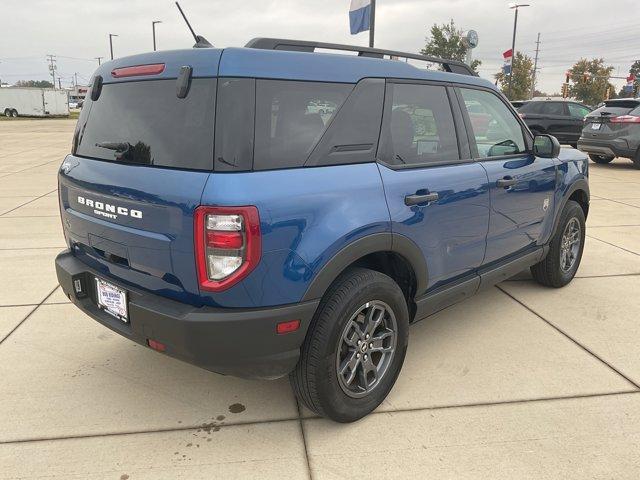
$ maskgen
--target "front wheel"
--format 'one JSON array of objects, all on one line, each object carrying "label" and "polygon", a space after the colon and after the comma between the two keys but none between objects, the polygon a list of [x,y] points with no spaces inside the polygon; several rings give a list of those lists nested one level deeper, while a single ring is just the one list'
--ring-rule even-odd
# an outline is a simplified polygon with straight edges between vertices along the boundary
[{"label": "front wheel", "polygon": [[579,267],[585,243],[585,218],[583,210],[577,202],[569,200],[563,209],[557,229],[551,240],[550,247],[545,259],[531,267],[531,272],[535,280],[542,285],[558,288],[566,285],[573,279]]},{"label": "front wheel", "polygon": [[323,298],[314,317],[301,350],[300,361],[290,376],[292,388],[302,403],[311,410],[321,415],[343,423],[355,421],[370,413],[384,400],[396,381],[405,357],[408,340],[408,308],[403,292],[391,278],[379,272],[362,268],[354,268],[348,270],[335,281]]},{"label": "front wheel", "polygon": [[4,113],[5,117],[11,117],[12,113],[11,109],[8,109],[8,108],[4,110]]},{"label": "front wheel", "polygon": [[637,169],[640,169],[640,149],[638,149],[634,158],[632,159],[634,167]]},{"label": "front wheel", "polygon": [[589,154],[589,158],[594,162],[598,164],[607,164],[614,160],[614,157],[608,156],[603,155]]}]

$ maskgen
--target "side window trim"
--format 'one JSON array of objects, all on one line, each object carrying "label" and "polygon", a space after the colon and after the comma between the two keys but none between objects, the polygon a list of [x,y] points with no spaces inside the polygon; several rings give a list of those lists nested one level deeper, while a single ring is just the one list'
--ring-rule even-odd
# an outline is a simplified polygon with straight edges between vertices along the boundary
[{"label": "side window trim", "polygon": [[[462,114],[466,128],[472,154],[474,161],[482,162],[522,157],[524,155],[530,155],[533,151],[533,137],[523,121],[515,112],[511,104],[491,89],[472,85],[456,85],[454,88]],[[525,152],[514,154],[489,157],[480,157],[470,118],[466,109],[461,90],[463,88],[488,92],[496,97],[505,105],[519,125],[524,139],[526,148]]]},{"label": "side window trim", "polygon": [[[457,112],[460,116],[455,115],[457,110],[454,105],[458,105],[453,94],[453,84],[447,83],[408,79],[402,79],[388,78],[385,85],[384,100],[382,119],[376,152],[376,162],[392,170],[397,170],[420,169],[460,164],[471,163],[475,161],[469,150],[468,138],[462,138],[465,129],[462,123],[462,111]],[[441,87],[445,88],[453,120],[458,150],[458,159],[402,165],[394,164],[390,164],[380,157],[381,144],[391,141],[387,137],[385,130],[391,116],[391,111],[393,103],[393,96],[392,91],[394,86],[399,84],[420,85],[428,85]],[[467,152],[467,158],[463,158],[463,152]]]}]

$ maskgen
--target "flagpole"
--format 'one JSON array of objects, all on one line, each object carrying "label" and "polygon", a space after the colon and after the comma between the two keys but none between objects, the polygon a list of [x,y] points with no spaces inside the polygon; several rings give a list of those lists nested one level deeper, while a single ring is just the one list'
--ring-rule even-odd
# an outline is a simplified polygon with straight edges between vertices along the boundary
[{"label": "flagpole", "polygon": [[375,27],[375,14],[376,0],[371,0],[370,13],[370,17],[369,40],[369,47],[372,48],[374,47]]}]

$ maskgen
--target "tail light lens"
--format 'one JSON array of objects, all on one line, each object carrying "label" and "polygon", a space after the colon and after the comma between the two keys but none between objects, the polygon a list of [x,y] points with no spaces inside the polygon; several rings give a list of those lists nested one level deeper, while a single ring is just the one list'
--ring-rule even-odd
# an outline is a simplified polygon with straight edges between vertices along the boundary
[{"label": "tail light lens", "polygon": [[233,207],[217,207],[199,206],[195,212],[195,246],[196,264],[200,286],[203,290],[216,291],[222,291],[237,283],[248,275],[258,264],[261,254],[261,236],[258,210],[255,206]]},{"label": "tail light lens", "polygon": [[628,115],[624,115],[620,116],[612,117],[610,120],[611,123],[640,123],[640,116]]}]

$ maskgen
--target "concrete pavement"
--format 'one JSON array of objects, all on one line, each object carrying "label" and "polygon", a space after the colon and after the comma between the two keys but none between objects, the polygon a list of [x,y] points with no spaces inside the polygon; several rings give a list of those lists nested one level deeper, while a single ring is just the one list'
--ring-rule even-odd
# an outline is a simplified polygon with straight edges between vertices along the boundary
[{"label": "concrete pavement", "polygon": [[375,413],[355,424],[340,425],[318,418],[298,406],[287,381],[253,382],[212,374],[136,345],[94,322],[72,306],[58,288],[52,259],[64,246],[58,214],[55,173],[71,142],[74,120],[0,122],[0,480],[22,478],[135,479],[264,478],[452,478],[637,479],[640,475],[640,269],[640,173],[625,159],[606,165],[591,164],[592,201],[583,262],[576,279],[563,290],[546,289],[533,282],[527,272],[411,327],[409,353],[399,379],[387,400]]}]

